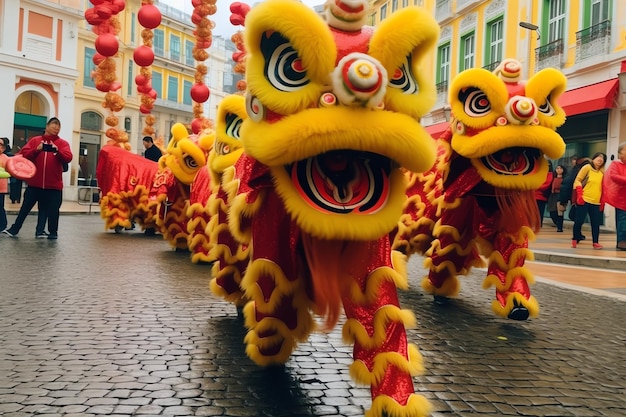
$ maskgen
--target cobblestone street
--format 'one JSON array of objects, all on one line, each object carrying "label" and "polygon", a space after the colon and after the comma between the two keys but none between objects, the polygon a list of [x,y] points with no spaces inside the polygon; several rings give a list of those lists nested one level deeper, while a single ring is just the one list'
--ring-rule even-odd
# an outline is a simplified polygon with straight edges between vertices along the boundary
[{"label": "cobblestone street", "polygon": [[[371,403],[369,389],[355,386],[348,374],[352,347],[342,342],[340,325],[330,334],[316,334],[299,347],[284,367],[261,369],[245,356],[243,340],[245,331],[234,307],[212,295],[208,287],[210,266],[192,264],[188,254],[174,251],[159,237],[147,237],[138,231],[116,234],[104,231],[103,221],[97,215],[62,215],[58,241],[34,239],[35,216],[30,216],[17,238],[0,237],[0,415],[5,417],[32,416],[90,416],[95,415],[281,417],[330,416],[363,416]],[[421,291],[422,259],[417,256],[410,261],[410,290],[401,293],[402,307],[413,310],[418,320],[418,327],[409,331],[409,341],[416,343],[424,357],[425,374],[414,378],[415,388],[431,400],[435,416],[600,416],[623,417],[626,413],[626,302],[621,298],[581,292],[541,282],[532,287],[542,309],[539,318],[519,323],[493,316],[490,305],[494,290],[480,289],[486,271],[478,269],[462,282],[461,297],[442,307]]]}]

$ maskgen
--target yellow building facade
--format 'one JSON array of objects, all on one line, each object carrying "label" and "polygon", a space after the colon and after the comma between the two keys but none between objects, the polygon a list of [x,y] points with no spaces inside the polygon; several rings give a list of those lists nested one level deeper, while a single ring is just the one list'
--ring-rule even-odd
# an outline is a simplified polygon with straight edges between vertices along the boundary
[{"label": "yellow building facade", "polygon": [[[95,68],[94,60],[96,36],[84,18],[84,11],[94,6],[87,0],[0,0],[0,89],[5,95],[5,100],[0,100],[0,136],[8,137],[15,153],[32,137],[42,133],[48,117],[57,116],[62,122],[60,136],[70,142],[74,156],[70,169],[64,176],[64,199],[77,200],[78,184],[93,184],[99,150],[110,139],[104,134],[109,127],[103,121],[112,114],[103,105],[105,93],[96,89],[93,76]],[[193,32],[195,28],[189,15],[179,10],[156,3],[162,14],[161,25],[153,30],[154,63],[151,67],[153,88],[158,92],[151,114],[156,117],[155,137],[168,141],[172,124],[179,122],[189,124],[194,117],[192,100],[189,92],[195,81],[197,63],[191,54],[196,41]],[[115,92],[125,101],[124,109],[113,114],[120,120],[117,128],[127,133],[132,152],[143,153],[142,140],[146,114],[140,112],[141,97],[137,90],[135,79],[141,68],[133,61],[133,53],[136,47],[143,45],[141,34],[143,29],[137,19],[142,0],[126,0],[124,10],[117,15],[120,24],[119,51],[115,57],[117,81],[123,86]],[[208,60],[203,63],[210,69],[204,81],[210,88],[211,96],[204,106],[204,117],[214,119],[219,101],[227,94],[224,90],[236,83],[232,76],[229,46],[223,38],[214,37]]]},{"label": "yellow building facade", "polygon": [[[570,155],[590,156],[597,152],[607,153],[609,163],[617,158],[618,143],[626,141],[626,1],[606,0],[374,0],[372,4],[371,23],[376,24],[395,10],[415,4],[430,10],[440,24],[441,33],[437,48],[431,55],[429,68],[433,81],[437,84],[438,100],[430,115],[424,118],[423,123],[435,138],[448,126],[447,98],[448,84],[457,74],[467,68],[480,67],[492,70],[505,58],[516,58],[526,68],[525,76],[549,67],[561,70],[568,78],[568,88],[559,101],[567,115],[567,122],[558,130],[566,143],[566,153],[556,163],[569,163]],[[614,225],[613,210],[606,213],[605,223],[609,229]]]}]

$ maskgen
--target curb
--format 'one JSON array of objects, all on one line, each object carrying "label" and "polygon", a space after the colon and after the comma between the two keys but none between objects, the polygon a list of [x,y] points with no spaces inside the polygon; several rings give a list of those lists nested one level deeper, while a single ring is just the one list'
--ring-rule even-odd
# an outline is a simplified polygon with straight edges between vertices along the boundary
[{"label": "curb", "polygon": [[626,260],[621,258],[605,257],[594,257],[582,255],[573,256],[538,250],[533,250],[535,261],[549,263],[562,264],[600,269],[610,269],[622,271],[626,269]]}]

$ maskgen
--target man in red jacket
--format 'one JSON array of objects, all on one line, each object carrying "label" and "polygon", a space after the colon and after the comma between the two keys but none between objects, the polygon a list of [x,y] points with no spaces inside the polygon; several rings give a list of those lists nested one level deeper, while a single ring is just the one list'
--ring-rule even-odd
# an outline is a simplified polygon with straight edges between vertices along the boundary
[{"label": "man in red jacket", "polygon": [[[62,201],[63,177],[63,165],[69,163],[73,157],[69,143],[58,136],[61,125],[58,118],[53,117],[47,122],[44,135],[32,137],[24,146],[19,153],[33,162],[37,170],[34,176],[27,181],[28,186],[24,194],[24,200],[14,224],[9,228],[3,231],[4,234],[14,237],[18,234],[27,216],[37,202],[38,203],[39,213],[36,231],[36,238],[57,239],[58,235],[59,212]],[[48,223],[48,234],[44,231],[46,219]]]}]

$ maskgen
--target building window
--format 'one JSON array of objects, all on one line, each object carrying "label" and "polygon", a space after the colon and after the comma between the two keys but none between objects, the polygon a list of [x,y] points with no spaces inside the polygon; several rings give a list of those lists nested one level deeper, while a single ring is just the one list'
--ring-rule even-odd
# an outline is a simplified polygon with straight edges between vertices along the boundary
[{"label": "building window", "polygon": [[402,7],[404,8],[408,7],[409,1],[410,0],[402,0]]},{"label": "building window", "polygon": [[102,121],[103,119],[101,115],[92,111],[88,111],[81,114],[81,122],[80,126],[82,130],[98,131],[102,131]]},{"label": "building window", "polygon": [[179,36],[171,35],[170,38],[170,59],[174,61],[179,62],[180,60],[180,38]]},{"label": "building window", "polygon": [[439,47],[437,59],[438,63],[437,82],[437,92],[443,92],[447,91],[450,72],[450,44],[448,43]]},{"label": "building window", "polygon": [[380,21],[383,21],[387,16],[387,4],[384,4],[380,9]]},{"label": "building window", "polygon": [[186,65],[190,66],[194,66],[195,60],[193,54],[194,43],[190,41],[186,40],[188,41],[185,41],[185,53],[184,60]]},{"label": "building window", "polygon": [[474,32],[462,37],[461,46],[461,66],[460,71],[466,70],[474,67],[475,63],[475,37]]},{"label": "building window", "polygon": [[163,30],[157,29],[156,28],[153,32],[153,45],[154,53],[158,56],[163,57],[164,55],[164,34]]},{"label": "building window", "polygon": [[610,0],[591,0],[591,26],[593,26],[610,19]]},{"label": "building window", "polygon": [[168,79],[167,96],[167,100],[170,101],[174,102],[178,102],[178,78],[173,76],[169,76]]},{"label": "building window", "polygon": [[564,28],[565,18],[565,2],[562,0],[552,0],[549,5],[549,9],[548,36],[547,42],[550,43],[558,40],[563,39]]},{"label": "building window", "polygon": [[398,10],[398,0],[392,0],[392,13]]},{"label": "building window", "polygon": [[84,87],[88,87],[95,88],[95,83],[92,77],[92,73],[96,68],[94,61],[93,63],[93,58],[96,52],[96,50],[92,48],[86,47],[84,55],[83,84]]},{"label": "building window", "polygon": [[192,86],[192,82],[186,80],[184,81],[183,82],[183,104],[189,105],[193,105],[193,101],[192,100],[190,91]]},{"label": "building window", "polygon": [[153,71],[152,74],[152,86],[154,90],[155,90],[157,94],[157,98],[161,98],[163,97],[162,93],[163,85],[162,74],[159,72]]},{"label": "building window", "polygon": [[127,90],[127,94],[128,96],[132,96],[135,83],[134,84],[133,72],[134,62],[131,60],[129,60],[128,67],[128,80],[127,85],[128,83]]},{"label": "building window", "polygon": [[488,54],[486,57],[487,65],[502,61],[503,51],[503,21],[502,17],[499,18],[488,23],[487,39],[487,43],[488,47],[487,50]]},{"label": "building window", "polygon": [[135,12],[131,13],[131,21],[130,40],[131,44],[135,45],[136,33],[136,22],[137,18]]}]

